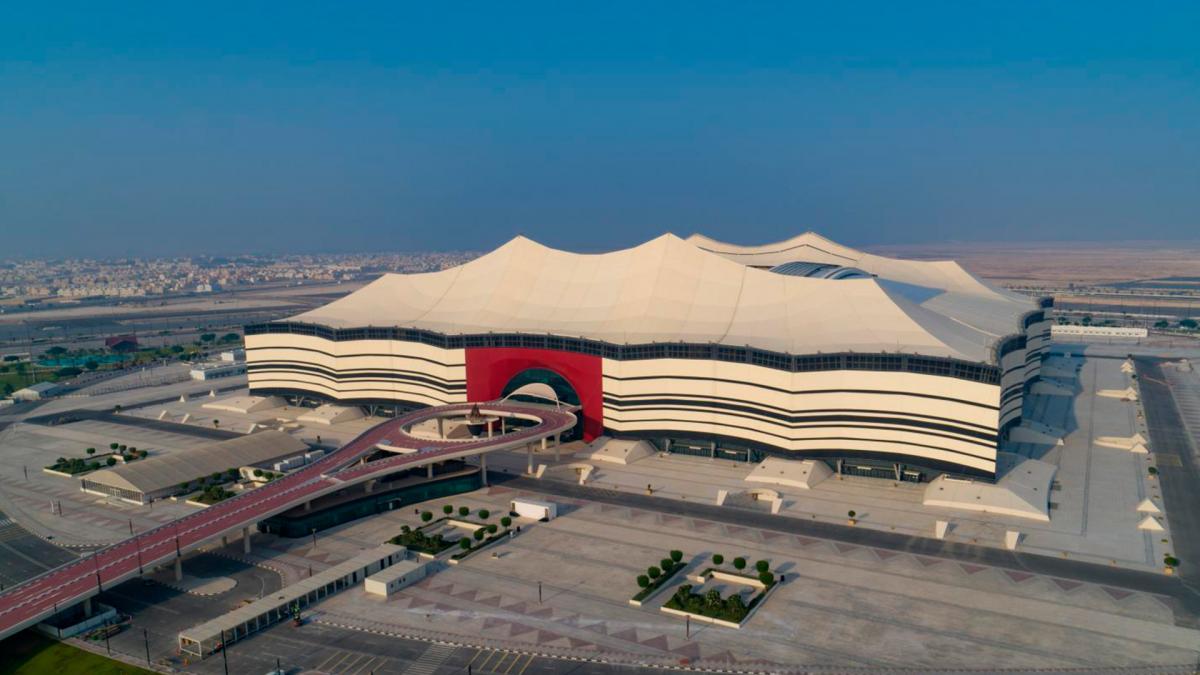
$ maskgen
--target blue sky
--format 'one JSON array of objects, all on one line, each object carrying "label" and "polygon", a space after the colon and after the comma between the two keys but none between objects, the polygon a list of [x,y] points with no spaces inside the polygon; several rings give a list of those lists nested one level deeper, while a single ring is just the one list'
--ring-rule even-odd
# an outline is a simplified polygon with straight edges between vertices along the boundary
[{"label": "blue sky", "polygon": [[810,228],[851,244],[963,241],[1197,239],[1200,225],[1200,3],[512,3],[28,3],[7,7],[0,25],[0,223],[6,255],[37,256],[489,248],[520,232],[551,245],[590,251],[629,245],[667,231],[704,233],[744,243],[777,240]]}]

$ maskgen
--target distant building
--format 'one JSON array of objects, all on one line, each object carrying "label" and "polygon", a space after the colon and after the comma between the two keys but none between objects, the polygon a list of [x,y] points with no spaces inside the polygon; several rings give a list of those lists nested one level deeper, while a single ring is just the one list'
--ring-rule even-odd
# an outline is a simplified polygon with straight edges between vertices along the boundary
[{"label": "distant building", "polygon": [[246,373],[246,365],[244,361],[230,362],[213,362],[198,364],[192,367],[190,371],[190,379],[203,381],[236,376]]},{"label": "distant building", "polygon": [[58,393],[63,388],[59,385],[51,382],[42,382],[28,387],[17,390],[11,395],[13,399],[19,401],[34,401],[49,398]]},{"label": "distant building", "polygon": [[233,349],[221,352],[220,356],[221,362],[244,362],[246,359],[246,351],[242,348]]},{"label": "distant building", "polygon": [[136,350],[140,345],[135,335],[122,335],[106,338],[105,343],[105,347],[110,350],[116,352],[128,352]]}]

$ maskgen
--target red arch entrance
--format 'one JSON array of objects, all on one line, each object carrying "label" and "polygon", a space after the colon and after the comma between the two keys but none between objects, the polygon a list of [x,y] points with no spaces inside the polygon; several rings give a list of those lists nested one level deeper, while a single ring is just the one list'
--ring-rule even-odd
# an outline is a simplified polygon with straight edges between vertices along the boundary
[{"label": "red arch entrance", "polygon": [[515,375],[530,368],[543,368],[556,372],[569,382],[580,398],[584,441],[590,441],[603,433],[602,368],[601,357],[562,351],[515,348],[467,348],[466,353],[467,397],[470,401],[492,400],[501,396],[503,388]]}]

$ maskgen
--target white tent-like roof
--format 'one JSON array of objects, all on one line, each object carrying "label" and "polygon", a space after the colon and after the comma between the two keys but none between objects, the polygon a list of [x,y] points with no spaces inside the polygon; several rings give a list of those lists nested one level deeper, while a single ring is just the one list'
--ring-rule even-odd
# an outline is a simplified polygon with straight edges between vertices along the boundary
[{"label": "white tent-like roof", "polygon": [[793,261],[818,262],[858,268],[877,277],[886,285],[926,308],[997,338],[1019,331],[1018,323],[1022,315],[1037,308],[1036,303],[1030,298],[990,285],[971,274],[955,261],[924,261],[889,258],[859,251],[839,244],[811,231],[784,241],[756,246],[743,246],[721,242],[699,234],[693,234],[686,240],[700,248],[744,265],[767,268]]},{"label": "white tent-like roof", "polygon": [[[340,328],[391,326],[429,330],[445,334],[512,333],[549,334],[627,344],[666,342],[714,343],[796,354],[827,352],[899,352],[991,362],[993,345],[999,338],[1020,330],[1011,310],[1015,302],[977,282],[953,263],[902,278],[818,279],[771,273],[713,253],[669,233],[635,247],[603,254],[584,255],[552,249],[520,236],[486,255],[455,268],[426,274],[388,274],[350,295],[290,320]],[[931,292],[962,308],[944,313],[930,306],[929,292],[913,293],[917,281],[943,284]],[[966,321],[957,316],[992,316],[993,305],[1006,309],[1002,322]],[[971,291],[945,293],[946,284]],[[1024,312],[1034,308],[1032,301],[1025,301]]]}]

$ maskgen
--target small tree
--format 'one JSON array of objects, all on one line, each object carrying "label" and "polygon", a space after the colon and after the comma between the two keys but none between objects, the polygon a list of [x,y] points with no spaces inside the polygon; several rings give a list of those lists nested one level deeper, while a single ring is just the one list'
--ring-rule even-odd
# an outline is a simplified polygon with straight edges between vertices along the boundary
[{"label": "small tree", "polygon": [[775,581],[773,574],[769,571],[763,571],[759,572],[758,578],[764,585],[769,586],[773,585]]},{"label": "small tree", "polygon": [[106,460],[106,465],[111,467],[112,466],[116,464],[117,462],[116,458],[110,455]]},{"label": "small tree", "polygon": [[86,454],[90,455],[88,456],[94,455],[96,451],[95,448],[87,448],[86,450]]},{"label": "small tree", "polygon": [[470,514],[470,510],[467,506],[459,507],[458,512],[460,517],[465,517]]},{"label": "small tree", "polygon": [[721,554],[714,554],[712,557],[713,564],[719,566],[723,564],[724,560],[724,556]]},{"label": "small tree", "polygon": [[661,571],[658,567],[652,566],[647,569],[648,576],[652,579],[657,579],[661,575]]},{"label": "small tree", "polygon": [[1148,473],[1151,475],[1157,475],[1158,471],[1158,470],[1155,466],[1152,466],[1148,467]]},{"label": "small tree", "polygon": [[506,528],[511,527],[512,523],[511,517],[507,516],[503,516],[500,520],[501,525]]},{"label": "small tree", "polygon": [[184,482],[179,485],[179,486],[182,491],[187,491],[190,487],[191,483],[189,482]]},{"label": "small tree", "polygon": [[848,518],[853,519],[854,519],[857,515],[855,510],[849,510],[848,513]]},{"label": "small tree", "polygon": [[428,522],[432,520],[433,516],[432,512],[427,511],[423,511],[420,515],[421,520],[424,522]]},{"label": "small tree", "polygon": [[487,529],[488,533],[493,534],[495,534],[498,530],[498,526],[495,524],[488,524]]},{"label": "small tree", "polygon": [[643,574],[637,576],[637,583],[639,587],[643,588],[647,588],[650,584],[650,580],[648,576]]},{"label": "small tree", "polygon": [[1173,568],[1178,566],[1180,561],[1175,557],[1168,554],[1164,556],[1164,565],[1168,567]]},{"label": "small tree", "polygon": [[486,509],[482,509],[478,511],[479,517],[483,520],[487,520],[490,516],[490,511]]},{"label": "small tree", "polygon": [[115,442],[113,442],[109,444],[109,446],[110,450],[115,451],[116,451],[119,446],[119,444]]},{"label": "small tree", "polygon": [[746,567],[747,561],[742,557],[738,557],[734,559],[733,564],[736,569],[740,571]]},{"label": "small tree", "polygon": [[675,562],[675,563],[679,563],[682,559],[683,555],[682,551],[676,550],[671,550],[669,554],[671,560]]},{"label": "small tree", "polygon": [[674,562],[669,558],[665,558],[660,560],[660,565],[661,569],[665,572],[670,572],[674,567]]},{"label": "small tree", "polygon": [[213,472],[215,473],[211,474],[210,479],[215,482],[220,480],[222,476],[222,474],[218,472]]},{"label": "small tree", "polygon": [[214,428],[219,428],[219,423],[220,425],[219,419],[215,419],[214,418],[213,423]]},{"label": "small tree", "polygon": [[262,469],[258,468],[257,468],[253,470],[253,474],[256,478],[260,478],[263,477],[263,473]]},{"label": "small tree", "polygon": [[449,515],[453,514],[453,506],[449,504],[445,504],[442,509],[444,514]]},{"label": "small tree", "polygon": [[459,544],[460,548],[466,551],[470,550],[472,546],[471,542],[468,538],[464,537],[459,540]]},{"label": "small tree", "polygon": [[123,453],[126,451],[127,447],[125,444],[119,444],[117,448],[119,452]]},{"label": "small tree", "polygon": [[481,541],[485,535],[485,528],[479,528],[474,531],[473,536],[477,541]]},{"label": "small tree", "polygon": [[767,561],[763,560],[760,560],[755,563],[755,569],[760,573],[769,571],[769,565]]}]

